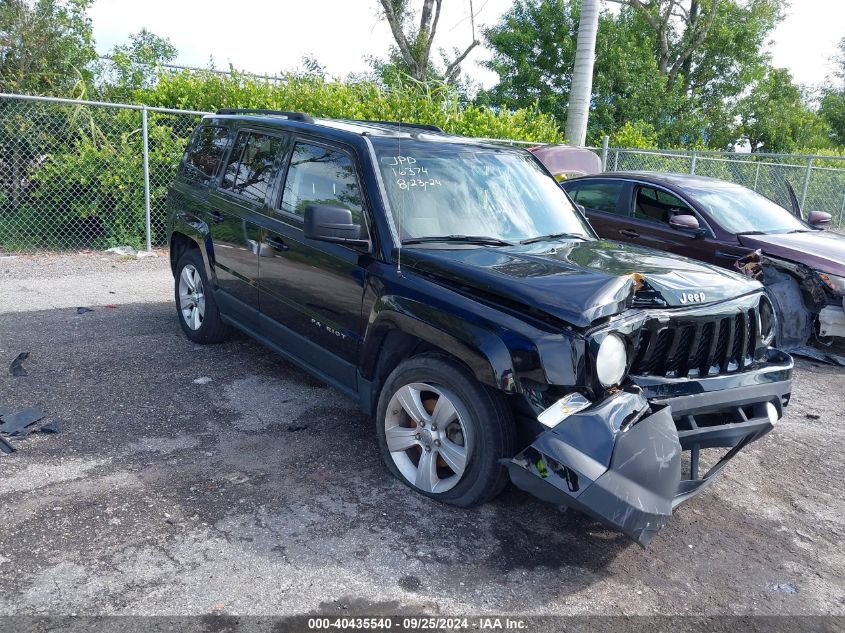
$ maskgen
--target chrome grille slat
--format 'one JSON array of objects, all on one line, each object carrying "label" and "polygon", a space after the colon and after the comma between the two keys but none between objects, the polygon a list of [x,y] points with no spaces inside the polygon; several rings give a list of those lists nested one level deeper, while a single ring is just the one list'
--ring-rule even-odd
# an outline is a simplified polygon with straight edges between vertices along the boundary
[{"label": "chrome grille slat", "polygon": [[752,364],[758,343],[757,309],[745,306],[733,313],[724,313],[708,316],[687,315],[670,321],[655,319],[646,323],[638,339],[631,370],[631,374],[673,377],[703,377],[744,370]]}]

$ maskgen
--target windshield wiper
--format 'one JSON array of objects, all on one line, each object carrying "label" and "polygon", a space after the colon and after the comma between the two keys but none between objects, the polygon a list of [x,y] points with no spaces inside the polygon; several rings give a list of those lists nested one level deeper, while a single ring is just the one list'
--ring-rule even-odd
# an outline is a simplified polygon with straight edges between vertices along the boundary
[{"label": "windshield wiper", "polygon": [[542,241],[551,240],[559,238],[567,237],[579,239],[586,239],[586,236],[572,233],[552,233],[554,234],[543,235],[523,240],[519,243],[525,245]]},{"label": "windshield wiper", "polygon": [[766,234],[766,232],[759,230],[753,230],[749,231],[737,232],[736,235],[762,235]]},{"label": "windshield wiper", "polygon": [[501,246],[513,246],[513,243],[499,238],[486,236],[449,235],[443,236],[430,236],[407,239],[402,241],[402,245],[422,244],[426,243],[445,242]]}]

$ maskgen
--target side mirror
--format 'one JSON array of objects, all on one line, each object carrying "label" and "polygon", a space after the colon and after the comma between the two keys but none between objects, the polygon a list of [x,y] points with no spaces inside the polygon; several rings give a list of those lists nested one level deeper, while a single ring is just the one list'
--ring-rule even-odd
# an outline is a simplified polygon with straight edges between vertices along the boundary
[{"label": "side mirror", "polygon": [[673,229],[685,231],[698,232],[700,228],[699,222],[695,216],[691,215],[680,214],[670,217],[669,224]]},{"label": "side mirror", "polygon": [[825,212],[819,211],[810,211],[808,218],[808,223],[814,226],[821,227],[830,224],[832,218],[831,214]]},{"label": "side mirror", "polygon": [[308,239],[359,247],[364,246],[369,246],[369,241],[361,238],[361,226],[353,223],[351,211],[345,208],[327,205],[319,205],[313,204],[306,206],[304,213],[304,236]]}]

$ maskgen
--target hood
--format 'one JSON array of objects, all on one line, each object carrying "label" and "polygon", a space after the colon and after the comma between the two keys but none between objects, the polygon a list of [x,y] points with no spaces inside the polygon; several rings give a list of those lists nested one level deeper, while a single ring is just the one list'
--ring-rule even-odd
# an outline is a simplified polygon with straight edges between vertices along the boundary
[{"label": "hood", "polygon": [[761,286],[758,282],[721,268],[641,247],[602,240],[550,243],[510,247],[468,247],[451,245],[447,247],[405,247],[402,252],[403,266],[438,277],[446,282],[467,287],[533,308],[579,327],[586,327],[597,319],[622,312],[633,304],[635,283],[630,273],[642,273],[643,289],[657,295],[665,306],[690,306],[688,295],[704,294],[703,304],[727,300],[759,290]]},{"label": "hood", "polygon": [[737,237],[743,246],[755,249],[759,249],[767,256],[778,257],[803,264],[813,269],[845,277],[845,237],[830,231],[812,231],[797,233],[754,235],[741,235]]}]

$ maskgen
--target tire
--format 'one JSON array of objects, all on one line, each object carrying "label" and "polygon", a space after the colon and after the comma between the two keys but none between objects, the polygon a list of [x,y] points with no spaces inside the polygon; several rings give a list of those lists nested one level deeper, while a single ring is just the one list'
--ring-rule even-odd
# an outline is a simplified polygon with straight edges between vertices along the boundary
[{"label": "tire", "polygon": [[215,300],[212,287],[207,278],[203,259],[197,249],[190,249],[183,254],[177,263],[175,275],[175,298],[178,319],[184,333],[192,341],[199,344],[210,344],[222,342],[228,335],[228,329],[221,319],[218,306]]},{"label": "tire", "polygon": [[764,280],[766,285],[766,292],[772,303],[777,319],[777,327],[775,336],[771,344],[779,348],[787,350],[806,345],[812,334],[815,318],[805,303],[799,283],[790,275],[776,271],[767,271],[767,276]]},{"label": "tire", "polygon": [[508,481],[508,473],[499,460],[514,455],[516,442],[516,431],[513,418],[501,394],[479,383],[467,369],[444,355],[425,354],[403,361],[388,377],[382,389],[378,403],[376,420],[379,448],[388,470],[401,481],[423,495],[460,507],[472,507],[490,500],[500,493]]}]

